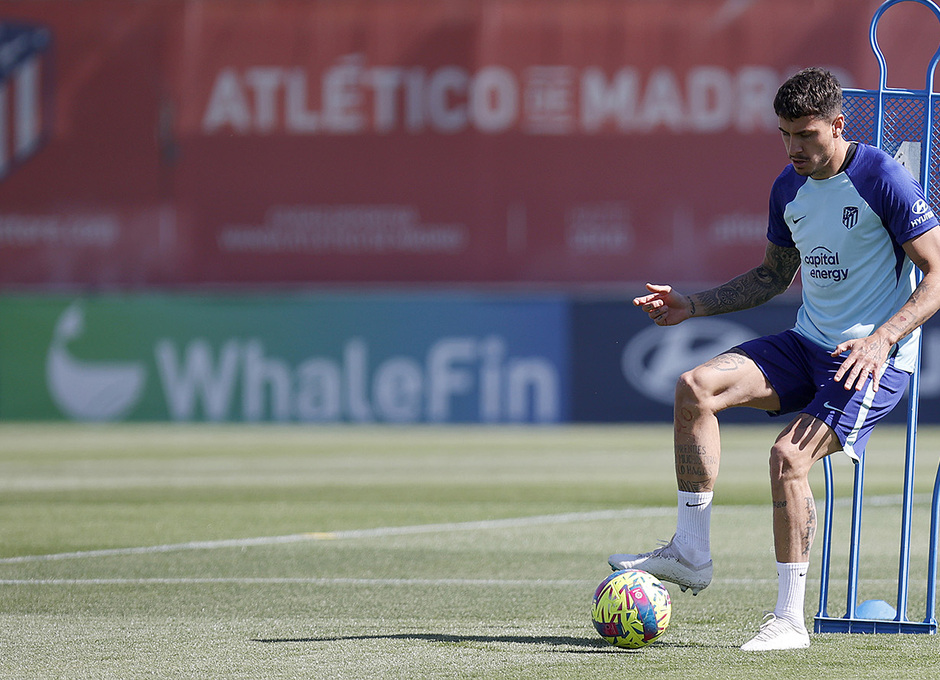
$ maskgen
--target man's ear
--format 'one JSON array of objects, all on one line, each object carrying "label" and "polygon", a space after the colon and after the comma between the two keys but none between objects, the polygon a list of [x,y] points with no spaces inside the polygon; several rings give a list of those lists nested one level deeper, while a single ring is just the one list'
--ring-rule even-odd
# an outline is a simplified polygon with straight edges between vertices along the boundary
[{"label": "man's ear", "polygon": [[832,130],[834,138],[841,138],[844,131],[845,125],[845,119],[844,115],[840,113],[835,118],[832,123]]}]

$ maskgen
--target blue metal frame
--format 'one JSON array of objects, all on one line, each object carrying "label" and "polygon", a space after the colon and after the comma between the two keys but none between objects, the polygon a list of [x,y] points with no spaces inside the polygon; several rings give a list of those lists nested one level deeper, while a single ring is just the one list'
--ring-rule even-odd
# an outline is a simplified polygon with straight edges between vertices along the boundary
[{"label": "blue metal frame", "polygon": [[[832,617],[827,612],[830,569],[833,504],[832,464],[828,457],[824,461],[826,501],[819,610],[815,618],[814,632],[873,633],[936,633],[938,628],[936,616],[936,586],[940,522],[940,467],[935,481],[931,505],[930,540],[928,556],[926,613],[923,622],[910,621],[907,616],[909,581],[911,523],[920,383],[920,336],[917,338],[917,363],[910,383],[902,509],[901,537],[896,615],[893,620],[861,618],[857,613],[859,545],[864,484],[864,453],[856,466],[854,479],[846,612],[844,617]],[[940,105],[940,95],[933,91],[934,74],[940,55],[940,45],[928,66],[924,91],[887,88],[887,65],[877,40],[877,24],[886,10],[901,2],[916,2],[929,8],[940,22],[940,7],[932,0],[888,0],[879,7],[872,20],[870,30],[871,46],[880,67],[879,90],[844,89],[846,111],[857,107],[859,116],[852,138],[888,150],[893,140],[887,139],[886,129],[891,122],[885,119],[888,106],[921,108],[923,121],[904,119],[901,123],[910,123],[912,128],[918,127],[922,150],[920,178],[928,202],[934,204],[940,192],[940,171],[934,172],[934,146],[939,136],[934,128],[935,109]],[[852,128],[852,116],[847,114],[847,131]]]}]

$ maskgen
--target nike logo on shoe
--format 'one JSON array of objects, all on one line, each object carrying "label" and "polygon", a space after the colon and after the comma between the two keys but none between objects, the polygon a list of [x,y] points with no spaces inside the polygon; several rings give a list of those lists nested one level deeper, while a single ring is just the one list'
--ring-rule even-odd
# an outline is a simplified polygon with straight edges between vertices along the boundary
[{"label": "nike logo on shoe", "polygon": [[704,564],[696,566],[686,561],[674,548],[672,540],[667,544],[649,553],[633,554],[617,554],[609,556],[608,563],[614,571],[626,569],[639,569],[647,572],[660,579],[677,584],[682,592],[691,589],[694,596],[711,583],[713,572],[713,565],[711,560]]}]

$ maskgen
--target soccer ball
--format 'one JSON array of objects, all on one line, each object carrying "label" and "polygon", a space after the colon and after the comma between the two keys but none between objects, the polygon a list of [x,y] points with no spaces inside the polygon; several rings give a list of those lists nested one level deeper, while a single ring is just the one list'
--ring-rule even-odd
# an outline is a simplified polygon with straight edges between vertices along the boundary
[{"label": "soccer ball", "polygon": [[607,642],[618,647],[634,649],[644,647],[657,640],[664,634],[670,621],[671,603],[669,593],[659,580],[645,571],[634,569],[616,571],[601,582],[594,594],[592,614],[593,623],[598,632]]}]

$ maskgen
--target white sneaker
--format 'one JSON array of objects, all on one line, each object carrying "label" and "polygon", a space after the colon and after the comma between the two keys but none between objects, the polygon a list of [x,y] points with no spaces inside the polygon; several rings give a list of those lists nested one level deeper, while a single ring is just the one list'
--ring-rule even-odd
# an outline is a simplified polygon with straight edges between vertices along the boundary
[{"label": "white sneaker", "polygon": [[743,645],[740,650],[747,651],[764,651],[806,648],[810,646],[810,640],[805,626],[795,624],[791,622],[777,617],[771,612],[766,615],[757,635]]},{"label": "white sneaker", "polygon": [[616,554],[609,557],[608,562],[614,571],[626,569],[637,569],[645,571],[660,579],[678,584],[683,593],[690,587],[694,596],[711,583],[713,572],[713,565],[711,560],[702,565],[693,565],[683,558],[673,546],[672,539],[668,543],[648,553],[636,554]]}]

